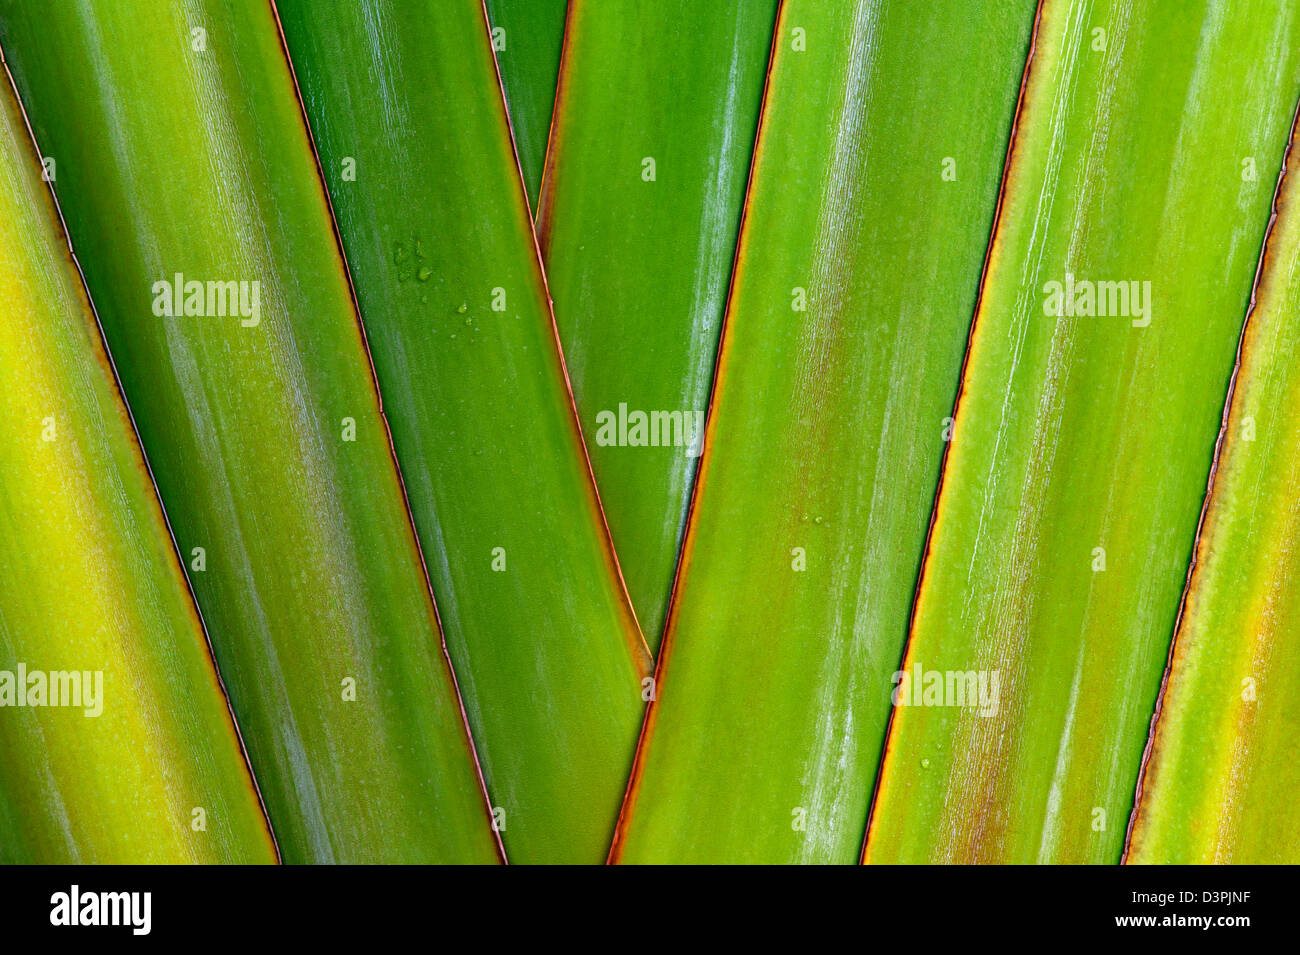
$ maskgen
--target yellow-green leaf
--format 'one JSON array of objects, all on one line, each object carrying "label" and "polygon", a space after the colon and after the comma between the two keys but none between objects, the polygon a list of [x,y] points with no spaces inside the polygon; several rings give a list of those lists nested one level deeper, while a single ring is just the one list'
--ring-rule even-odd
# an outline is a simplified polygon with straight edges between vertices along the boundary
[{"label": "yellow-green leaf", "polygon": [[[339,5],[280,0],[280,13],[347,251],[395,443],[486,778],[511,860],[526,862],[600,862],[608,847],[641,722],[650,662],[620,580],[578,430],[493,65],[487,24],[480,0],[443,0],[429,16],[429,0],[365,0]],[[343,175],[343,159],[356,157],[356,179]]]},{"label": "yellow-green leaf", "polygon": [[1255,5],[1248,17],[1226,0],[1176,4],[1045,0],[1005,186],[1005,202],[993,242],[919,592],[899,694],[865,854],[869,862],[1118,862],[1140,760],[1184,581],[1236,345],[1300,82],[1300,18],[1281,0]]},{"label": "yellow-green leaf", "polygon": [[269,4],[143,0],[42,4],[0,0],[0,37],[42,149],[58,165],[54,185],[192,581],[286,861],[492,861],[497,853],[482,788],[402,493],[323,191]]},{"label": "yellow-green leaf", "polygon": [[972,310],[1034,11],[1033,2],[914,5],[790,0],[782,8],[700,478],[660,664],[659,681],[614,855],[624,862],[856,862],[889,711],[890,673],[897,668]]},{"label": "yellow-green leaf", "polygon": [[57,166],[39,163],[6,77],[0,77],[0,455],[0,821],[0,863],[274,863],[276,852],[167,526],[45,182]]},{"label": "yellow-green leaf", "polygon": [[1295,359],[1300,350],[1300,219],[1295,180],[1295,127],[1276,206],[1278,216],[1262,257],[1255,304],[1247,320],[1233,392],[1221,432],[1219,453],[1164,690],[1143,775],[1127,857],[1129,862],[1172,864],[1293,864],[1300,861],[1300,764],[1294,753],[1300,721],[1300,456],[1300,376]]}]

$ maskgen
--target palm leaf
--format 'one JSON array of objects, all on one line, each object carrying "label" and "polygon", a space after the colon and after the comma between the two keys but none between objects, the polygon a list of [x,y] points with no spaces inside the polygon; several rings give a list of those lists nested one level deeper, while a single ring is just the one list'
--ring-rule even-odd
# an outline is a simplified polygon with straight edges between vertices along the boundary
[{"label": "palm leaf", "polygon": [[[1044,2],[1006,182],[1004,208],[991,249],[904,669],[985,680],[986,703],[959,705],[955,685],[944,706],[901,706],[896,710],[865,854],[873,862],[1115,862],[1119,859],[1141,753],[1182,588],[1225,393],[1271,199],[1269,172],[1278,169],[1300,83],[1300,22],[1279,2],[1241,18],[1220,0],[1182,4],[1176,16],[1159,4]],[[1211,107],[1227,96],[1237,101],[1231,112]]]},{"label": "palm leaf", "polygon": [[564,32],[567,3],[563,0],[486,0],[492,31],[492,41],[508,105],[513,134],[531,208],[536,209],[550,130]]},{"label": "palm leaf", "polygon": [[0,700],[0,763],[6,768],[0,796],[0,861],[7,863],[273,862],[275,851],[181,567],[92,314],[11,89],[0,80],[0,375],[0,422]]},{"label": "palm leaf", "polygon": [[[782,8],[719,365],[703,464],[660,664],[658,700],[650,711],[614,854],[621,861],[851,862],[857,859],[889,707],[889,675],[897,666],[958,375],[1033,14],[1032,2],[938,4],[917,8],[792,0]],[[945,157],[960,157],[953,180]]]},{"label": "palm leaf", "polygon": [[[0,862],[600,862],[654,863],[1287,862],[1300,858],[1300,815],[1292,806],[1300,554],[1300,392],[1290,355],[1300,346],[1300,234],[1291,151],[1300,126],[1300,18],[1290,0],[1133,3],[1129,0],[656,0],[98,0],[0,0],[0,374]],[[83,700],[32,698],[31,672],[81,691]]]},{"label": "palm leaf", "polygon": [[1275,207],[1278,216],[1261,258],[1256,297],[1246,325],[1195,557],[1143,777],[1128,852],[1129,861],[1147,863],[1289,863],[1300,857],[1300,815],[1295,800],[1300,774],[1294,755],[1296,699],[1300,699],[1300,675],[1294,663],[1300,650],[1300,510],[1300,435],[1294,424],[1300,409],[1300,383],[1294,359],[1300,341],[1300,221],[1294,176],[1295,125]]},{"label": "palm leaf", "polygon": [[647,4],[631,0],[574,0],[570,7],[563,72],[538,224],[557,319],[586,439],[634,606],[652,649],[659,643],[699,454],[709,390],[771,42],[777,0],[676,0]]},{"label": "palm leaf", "polygon": [[[269,6],[202,1],[181,8],[164,0],[42,5],[2,0],[0,34],[41,148],[57,162],[56,189],[185,559],[286,861],[448,860],[491,861],[497,855],[482,790],[409,519],[310,146]],[[166,286],[178,274],[196,282],[243,282],[248,307],[236,315],[164,315]],[[251,309],[253,281],[260,283],[258,314]]]},{"label": "palm leaf", "polygon": [[[608,846],[639,727],[650,660],[621,584],[578,431],[492,59],[487,23],[479,0],[444,2],[433,17],[418,16],[426,0],[365,0],[345,5],[280,0],[279,8],[356,284],[393,433],[470,719],[508,850],[515,861],[600,861]],[[356,157],[356,180],[343,176],[345,157]],[[360,109],[358,105],[386,101],[386,110]]]}]

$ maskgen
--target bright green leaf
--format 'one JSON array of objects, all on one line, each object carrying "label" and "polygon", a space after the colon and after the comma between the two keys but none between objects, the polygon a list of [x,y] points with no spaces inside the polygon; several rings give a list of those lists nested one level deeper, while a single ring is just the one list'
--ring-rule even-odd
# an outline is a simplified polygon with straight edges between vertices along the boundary
[{"label": "bright green leaf", "polygon": [[702,442],[712,375],[772,37],[777,0],[660,0],[573,0],[554,132],[538,223],[552,296],[584,433],[633,603],[651,647],[658,647]]},{"label": "bright green leaf", "polygon": [[[928,705],[903,705],[896,710],[865,854],[868,862],[1118,862],[1142,752],[1190,556],[1223,401],[1300,79],[1300,20],[1285,2],[1260,3],[1249,17],[1225,0],[1176,5],[1045,0],[904,666]],[[1244,176],[1243,157],[1254,157],[1260,175]],[[917,701],[916,687],[898,687],[905,702]]]},{"label": "bright green leaf", "polygon": [[[428,0],[363,0],[343,5],[281,0],[280,11],[353,273],[396,446],[490,793],[504,815],[503,836],[512,862],[601,862],[608,847],[642,718],[650,661],[620,581],[581,443],[488,45],[487,26],[479,0],[446,0],[435,17],[418,16]],[[346,154],[359,158],[355,182],[339,174]],[[378,102],[386,109],[357,108],[356,104]]]},{"label": "bright green leaf", "polygon": [[[43,151],[57,160],[56,190],[184,556],[286,861],[491,861],[497,854],[483,793],[403,497],[324,197],[270,5],[199,0],[180,6],[164,0],[107,0],[93,4],[0,2],[0,35]],[[174,277],[201,284],[204,295],[169,302]],[[208,283],[234,282],[240,306],[207,294]]]},{"label": "bright green leaf", "polygon": [[1241,346],[1241,360],[1192,575],[1142,786],[1128,856],[1130,862],[1176,864],[1294,864],[1300,857],[1300,764],[1295,754],[1300,686],[1300,437],[1300,367],[1300,219],[1295,180],[1295,128],[1279,203],[1279,218],[1265,250],[1257,297]]},{"label": "bright green leaf", "polygon": [[0,81],[0,427],[0,766],[0,861],[7,863],[274,863],[274,847],[163,515],[45,183],[11,88]]},{"label": "bright green leaf", "polygon": [[[624,862],[852,862],[857,860],[889,710],[890,675],[898,666],[943,448],[944,419],[951,411],[1033,16],[1033,0],[1014,3],[876,4],[794,0],[783,5],[698,490],[661,660],[660,686],[625,809],[617,857]],[[947,157],[957,157],[956,179],[944,176]]]}]

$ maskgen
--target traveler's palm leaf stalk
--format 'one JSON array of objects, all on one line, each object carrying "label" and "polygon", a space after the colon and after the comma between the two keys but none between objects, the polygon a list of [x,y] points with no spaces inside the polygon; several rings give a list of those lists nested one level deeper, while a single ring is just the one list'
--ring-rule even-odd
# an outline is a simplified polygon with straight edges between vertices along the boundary
[{"label": "traveler's palm leaf stalk", "polygon": [[181,548],[285,861],[491,861],[498,855],[486,804],[403,497],[329,214],[271,9],[266,4],[145,0],[45,4],[0,0],[0,37],[44,154],[54,162],[55,187]]},{"label": "traveler's palm leaf stalk", "polygon": [[[505,845],[513,861],[601,861],[608,849],[641,722],[651,662],[624,592],[583,449],[492,60],[488,28],[480,0],[443,0],[433,17],[422,16],[428,0],[367,0],[335,5],[299,0],[279,0],[278,7],[333,201],[446,634]],[[360,105],[383,101],[382,111]]]},{"label": "traveler's palm leaf stalk", "polygon": [[531,208],[536,210],[549,135],[563,40],[567,5],[565,0],[485,0],[492,27],[492,41],[509,110],[515,144]]},{"label": "traveler's palm leaf stalk", "polygon": [[1300,642],[1299,234],[1293,148],[1300,105],[1300,12],[1287,0],[1133,3],[1128,0],[715,0],[240,0],[0,0],[0,54],[15,82],[0,101],[0,862],[537,862],[1300,862],[1294,759]]},{"label": "traveler's palm leaf stalk", "polygon": [[582,425],[634,606],[651,648],[659,643],[703,436],[703,426],[772,39],[777,0],[658,0],[572,0],[566,31],[564,65],[538,223],[551,291]]},{"label": "traveler's palm leaf stalk", "polygon": [[0,706],[0,863],[273,863],[275,852],[181,567],[48,190],[7,78],[0,76],[0,389]]},{"label": "traveler's palm leaf stalk", "polygon": [[904,702],[925,702],[926,671],[971,675],[934,693],[936,704],[897,707],[865,851],[868,862],[1118,862],[1142,752],[1177,612],[1236,346],[1300,83],[1300,19],[1286,2],[1259,3],[1248,17],[1224,0],[1171,5],[1045,0],[1007,175],[1005,201],[981,295],[905,664]]},{"label": "traveler's palm leaf stalk", "polygon": [[889,709],[890,673],[897,668],[969,324],[1034,12],[1033,0],[993,5],[977,2],[917,5],[793,0],[783,5],[725,329],[703,465],[661,660],[657,703],[652,704],[614,855],[625,862],[852,862],[857,859]]},{"label": "traveler's palm leaf stalk", "polygon": [[1294,129],[1274,228],[1262,258],[1256,301],[1244,333],[1234,391],[1223,428],[1219,456],[1165,688],[1139,796],[1127,860],[1139,863],[1293,863],[1300,859],[1300,763],[1295,759],[1300,681],[1300,477],[1300,376],[1295,357],[1300,351],[1300,219]]}]

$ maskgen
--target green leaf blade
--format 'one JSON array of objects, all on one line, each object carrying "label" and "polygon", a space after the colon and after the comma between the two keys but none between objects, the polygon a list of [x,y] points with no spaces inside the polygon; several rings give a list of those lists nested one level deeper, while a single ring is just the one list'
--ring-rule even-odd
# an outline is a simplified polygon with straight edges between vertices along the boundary
[{"label": "green leaf blade", "polygon": [[[951,411],[1034,11],[1033,3],[893,6],[797,1],[783,4],[720,360],[700,480],[660,666],[659,698],[651,710],[616,849],[619,862],[856,862],[889,709],[889,674],[898,666],[943,448],[944,419]],[[944,179],[944,157],[962,156],[955,180]]]},{"label": "green leaf blade", "polygon": [[1300,674],[1295,665],[1300,646],[1300,515],[1295,507],[1300,487],[1300,435],[1294,424],[1300,412],[1300,381],[1293,358],[1300,346],[1300,219],[1296,203],[1295,128],[1277,206],[1278,218],[1264,252],[1256,299],[1241,345],[1241,359],[1182,616],[1139,795],[1127,859],[1138,864],[1293,864],[1300,860],[1300,819],[1295,800],[1300,774],[1295,755],[1295,701],[1300,698]]},{"label": "green leaf blade", "polygon": [[[488,25],[477,0],[440,4],[437,17],[422,16],[424,0],[338,5],[280,0],[281,16],[350,263],[410,500],[493,803],[505,812],[503,837],[512,862],[600,862],[607,852],[643,715],[642,682],[651,664],[621,583],[581,442],[492,62]],[[354,108],[381,96],[390,88],[389,111]],[[345,156],[357,157],[357,179],[342,175]],[[366,23],[379,23],[378,43],[371,41]]]},{"label": "green leaf blade", "polygon": [[634,606],[652,650],[659,644],[695,475],[777,8],[775,0],[643,4],[628,0],[575,0],[571,7],[551,151],[538,220],[549,285],[588,449]]},{"label": "green leaf blade", "polygon": [[[0,704],[0,861],[7,863],[274,863],[277,855],[179,562],[96,325],[7,78],[0,80],[0,373],[0,423]],[[34,686],[18,675],[18,667],[41,674],[45,706],[32,705]],[[66,696],[56,690],[51,673],[75,674],[77,682]]]},{"label": "green leaf blade", "polygon": [[493,32],[493,46],[508,107],[519,163],[525,182],[530,207],[536,210],[547,149],[564,37],[567,0],[485,0]]}]

